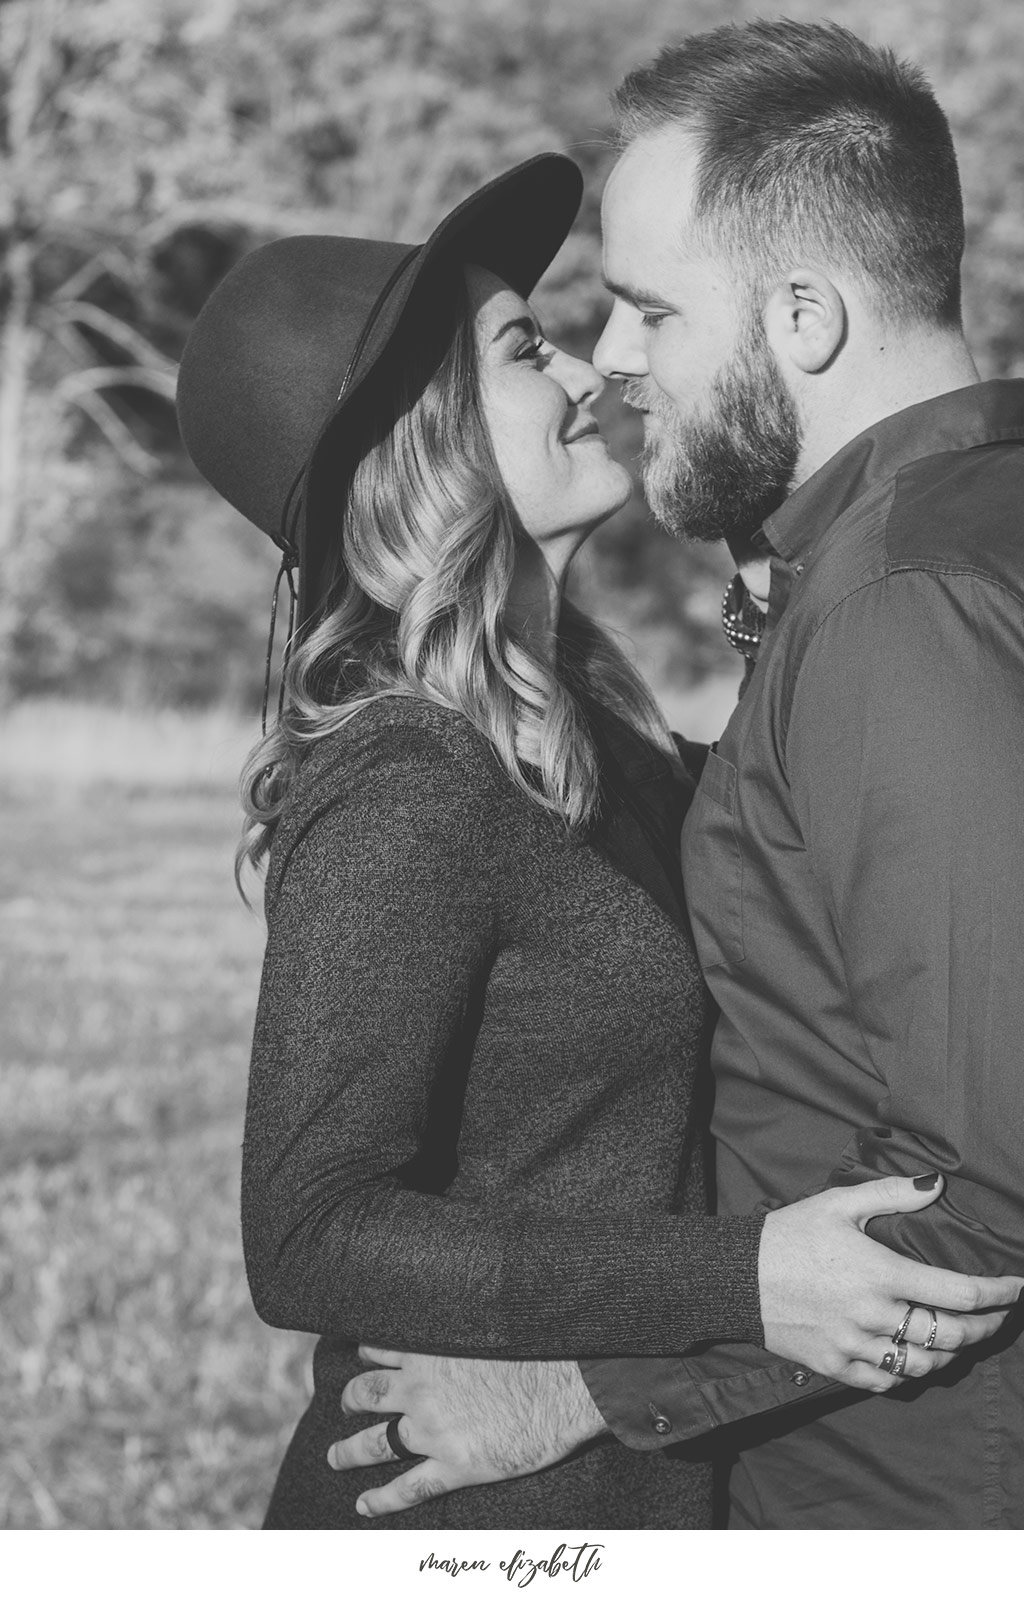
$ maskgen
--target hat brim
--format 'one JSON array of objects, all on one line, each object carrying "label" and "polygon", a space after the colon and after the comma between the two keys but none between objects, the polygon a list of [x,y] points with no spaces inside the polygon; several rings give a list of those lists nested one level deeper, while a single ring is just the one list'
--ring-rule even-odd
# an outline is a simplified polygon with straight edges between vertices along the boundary
[{"label": "hat brim", "polygon": [[345,445],[356,401],[364,384],[391,348],[400,323],[427,271],[447,259],[486,267],[527,298],[563,244],[576,218],[583,195],[583,175],[569,158],[553,153],[536,156],[480,188],[445,217],[423,246],[410,251],[381,292],[347,372],[337,403],[325,420],[310,452],[303,480],[297,622],[300,628],[318,616],[325,599],[325,578],[337,537],[340,493],[355,463]]}]

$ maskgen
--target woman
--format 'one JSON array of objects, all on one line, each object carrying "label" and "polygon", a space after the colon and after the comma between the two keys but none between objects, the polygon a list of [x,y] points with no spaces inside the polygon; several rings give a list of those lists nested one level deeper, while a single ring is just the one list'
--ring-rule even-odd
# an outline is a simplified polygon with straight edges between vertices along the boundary
[{"label": "woman", "polygon": [[[611,642],[561,598],[568,565],[590,531],[628,498],[629,476],[609,457],[591,412],[601,379],[546,341],[524,300],[572,224],[581,191],[573,163],[552,155],[524,164],[459,206],[420,250],[348,239],[285,239],[245,258],[203,309],[183,362],[179,401],[186,444],[210,481],[280,544],[288,582],[297,561],[300,635],[288,662],[279,721],[246,766],[243,864],[270,856],[265,895],[269,935],[255,1039],[243,1165],[244,1244],[255,1305],[268,1322],[319,1332],[314,1399],[291,1442],[267,1518],[268,1527],[364,1527],[353,1501],[388,1472],[371,1466],[340,1481],[327,1465],[358,1340],[467,1354],[554,1357],[680,1350],[701,1337],[759,1341],[758,1259],[763,1219],[707,1217],[694,1096],[709,1013],[683,910],[676,841],[693,785],[647,691]],[[707,1470],[678,1451],[630,1452],[609,1438],[541,1476],[464,1490],[391,1518],[398,1527],[708,1527]],[[932,1370],[950,1357],[903,1344],[907,1375]]]}]

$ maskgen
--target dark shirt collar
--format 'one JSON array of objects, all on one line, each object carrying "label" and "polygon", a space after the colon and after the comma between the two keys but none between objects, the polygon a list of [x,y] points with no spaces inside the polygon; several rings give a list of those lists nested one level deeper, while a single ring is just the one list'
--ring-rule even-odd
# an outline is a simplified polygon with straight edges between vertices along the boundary
[{"label": "dark shirt collar", "polygon": [[961,450],[1005,440],[1024,439],[1024,380],[994,380],[949,392],[886,417],[856,437],[794,491],[779,510],[766,521],[764,530],[775,552],[791,564],[805,560],[815,542],[842,513],[874,485],[886,481],[911,462],[952,450]]}]

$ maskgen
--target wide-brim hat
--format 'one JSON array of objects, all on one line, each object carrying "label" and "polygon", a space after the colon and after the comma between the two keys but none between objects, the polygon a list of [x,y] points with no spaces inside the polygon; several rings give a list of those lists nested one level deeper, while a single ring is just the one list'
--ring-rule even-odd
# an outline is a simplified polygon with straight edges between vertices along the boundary
[{"label": "wide-brim hat", "polygon": [[449,213],[422,246],[328,235],[285,237],[250,251],[226,276],[204,304],[185,346],[178,382],[177,405],[182,438],[197,468],[217,491],[284,550],[286,565],[298,561],[298,625],[308,621],[320,608],[340,530],[341,488],[353,466],[351,444],[361,391],[386,354],[416,332],[417,291],[428,270],[448,259],[486,266],[525,297],[530,294],[570,231],[582,197],[582,175],[573,161],[556,153],[530,159],[482,187]]}]

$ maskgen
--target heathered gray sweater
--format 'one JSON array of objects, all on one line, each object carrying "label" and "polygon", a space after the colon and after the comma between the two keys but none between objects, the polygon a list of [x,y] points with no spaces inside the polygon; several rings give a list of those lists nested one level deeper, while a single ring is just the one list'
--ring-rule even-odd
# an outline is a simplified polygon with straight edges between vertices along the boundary
[{"label": "heathered gray sweater", "polygon": [[[336,1398],[355,1369],[354,1341],[452,1353],[545,1358],[676,1352],[703,1338],[761,1339],[755,1266],[762,1219],[707,1216],[692,1102],[708,1015],[703,987],[682,913],[673,917],[670,878],[630,807],[614,804],[596,842],[579,842],[510,783],[484,741],[456,714],[415,700],[378,703],[316,748],[304,766],[274,842],[266,898],[269,933],[255,1037],[243,1166],[243,1223],[248,1274],[256,1308],[269,1323],[323,1333],[315,1364],[317,1393],[281,1471],[269,1526],[373,1526],[351,1512],[358,1490],[396,1470],[333,1475],[324,1460],[328,1443],[346,1431]],[[610,1441],[541,1476],[432,1501],[383,1525],[434,1527],[699,1527],[707,1518],[704,1472],[670,1452],[640,1454]],[[674,790],[667,761],[629,734],[616,742],[630,791],[651,816]]]}]

